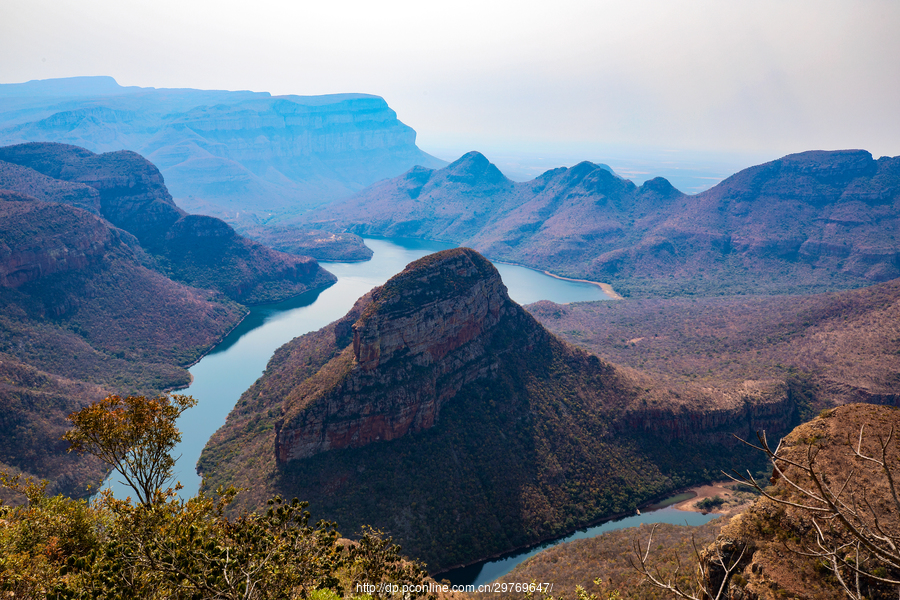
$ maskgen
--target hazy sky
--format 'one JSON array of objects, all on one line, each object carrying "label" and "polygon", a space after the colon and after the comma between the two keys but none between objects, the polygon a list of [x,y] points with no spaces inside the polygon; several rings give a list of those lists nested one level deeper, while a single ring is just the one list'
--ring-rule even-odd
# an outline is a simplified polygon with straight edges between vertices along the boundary
[{"label": "hazy sky", "polygon": [[900,3],[896,0],[587,1],[457,0],[450,2],[383,0],[282,1],[180,0],[3,0],[0,6],[0,83],[80,75],[111,75],[122,85],[268,91],[274,94],[373,93],[384,97],[403,121],[417,130],[419,147],[439,154],[468,149],[596,156],[614,147],[621,153],[705,152],[773,158],[806,149],[865,148],[876,156],[900,154]]}]

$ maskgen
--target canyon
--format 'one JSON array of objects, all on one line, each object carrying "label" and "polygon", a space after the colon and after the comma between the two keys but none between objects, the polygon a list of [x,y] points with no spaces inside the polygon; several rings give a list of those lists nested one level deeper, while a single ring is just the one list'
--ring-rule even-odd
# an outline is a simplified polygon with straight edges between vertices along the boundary
[{"label": "canyon", "polygon": [[409,554],[424,560],[432,572],[527,545],[614,514],[632,511],[637,504],[707,476],[711,469],[731,467],[743,451],[731,434],[747,437],[758,427],[785,432],[797,422],[798,410],[784,385],[749,381],[744,389],[726,393],[666,384],[644,373],[611,364],[559,340],[510,299],[494,267],[474,251],[465,248],[435,253],[413,263],[387,283],[359,299],[350,313],[319,331],[300,336],[275,352],[263,376],[241,397],[224,426],[210,440],[199,461],[206,491],[223,484],[247,488],[236,502],[250,508],[273,494],[306,498],[316,512],[337,520],[352,531],[366,523],[390,533]]},{"label": "canyon", "polygon": [[278,301],[335,281],[334,277],[320,268],[314,259],[278,252],[240,236],[229,225],[217,218],[198,215],[189,215],[175,204],[158,169],[150,162],[134,152],[120,151],[98,155],[78,146],[50,143],[29,143],[0,148],[0,164],[7,175],[4,185],[13,191],[36,193],[46,200],[75,200],[53,194],[60,182],[84,186],[94,191],[97,212],[111,224],[133,236],[132,246],[138,246],[149,255],[148,265],[188,285],[221,291],[233,300],[247,304]]},{"label": "canyon", "polygon": [[174,203],[156,166],[134,152],[122,151],[97,155],[83,148],[61,144],[33,143],[0,148],[0,360],[4,376],[0,399],[4,414],[0,469],[49,480],[49,491],[82,497],[105,476],[105,467],[93,458],[68,454],[60,437],[68,426],[66,415],[109,394],[154,394],[188,384],[191,378],[185,367],[196,361],[246,316],[246,304],[286,299],[336,281],[314,259],[281,253],[240,237],[229,225],[213,217],[187,214]]}]

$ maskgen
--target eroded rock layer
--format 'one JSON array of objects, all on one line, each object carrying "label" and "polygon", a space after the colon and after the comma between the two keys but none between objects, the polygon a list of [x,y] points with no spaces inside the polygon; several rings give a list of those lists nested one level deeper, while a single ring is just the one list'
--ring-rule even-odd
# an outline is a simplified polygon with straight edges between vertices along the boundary
[{"label": "eroded rock layer", "polygon": [[276,455],[281,463],[333,449],[364,446],[375,441],[396,439],[404,435],[431,428],[435,423],[443,405],[457,393],[463,385],[491,376],[496,369],[498,357],[488,354],[487,348],[503,318],[515,320],[518,308],[509,299],[498,273],[486,260],[473,252],[463,251],[445,253],[433,258],[427,269],[416,263],[371,295],[364,312],[352,328],[352,351],[353,367],[340,383],[323,394],[312,381],[307,395],[297,395],[285,409],[285,419],[277,426]]}]

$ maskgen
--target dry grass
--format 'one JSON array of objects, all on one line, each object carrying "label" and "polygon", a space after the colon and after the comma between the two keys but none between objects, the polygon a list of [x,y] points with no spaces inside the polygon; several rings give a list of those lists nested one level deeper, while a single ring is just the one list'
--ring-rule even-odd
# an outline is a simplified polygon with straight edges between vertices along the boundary
[{"label": "dry grass", "polygon": [[636,300],[559,305],[541,301],[528,308],[549,330],[575,344],[589,349],[603,358],[676,381],[728,389],[748,380],[810,378],[819,388],[815,399],[823,406],[887,396],[895,398],[900,391],[900,279],[858,290],[809,296]]}]

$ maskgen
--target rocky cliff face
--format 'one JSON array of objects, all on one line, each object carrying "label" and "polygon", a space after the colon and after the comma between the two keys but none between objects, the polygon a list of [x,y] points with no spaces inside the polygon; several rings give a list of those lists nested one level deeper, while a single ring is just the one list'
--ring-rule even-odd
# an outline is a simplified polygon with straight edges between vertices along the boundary
[{"label": "rocky cliff face", "polygon": [[236,106],[221,105],[197,107],[173,120],[170,127],[187,129],[217,142],[227,144],[227,157],[242,163],[304,157],[313,154],[329,155],[383,149],[395,149],[404,153],[415,145],[416,131],[397,120],[397,115],[382,98],[363,95],[342,95],[319,99],[290,96],[270,99],[262,98]]},{"label": "rocky cliff face", "polygon": [[[740,443],[735,437],[742,439],[753,439],[758,431],[787,431],[798,422],[798,411],[797,400],[791,396],[788,386],[780,381],[746,381],[736,389],[726,392],[710,389],[701,394],[677,393],[679,398],[669,398],[664,406],[652,407],[632,407],[620,423],[623,431],[644,431],[669,440],[677,440],[695,444],[715,444],[733,448]],[[696,403],[697,396],[703,398],[702,402]]]},{"label": "rocky cliff face", "polygon": [[122,151],[97,155],[80,147],[51,143],[30,143],[0,148],[0,178],[5,186],[24,193],[34,193],[49,201],[62,201],[94,208],[109,222],[123,230],[122,238],[136,237],[142,247],[155,257],[157,267],[167,275],[189,285],[220,290],[236,301],[250,304],[278,301],[333,282],[335,277],[325,271],[311,258],[284,254],[243,238],[224,222],[213,217],[189,215],[175,205],[158,170],[153,164],[134,152]]},{"label": "rocky cliff face", "polygon": [[287,462],[334,449],[363,446],[378,441],[387,441],[433,427],[444,404],[456,395],[464,385],[493,376],[498,358],[486,352],[502,319],[514,318],[519,309],[510,300],[496,270],[483,258],[468,249],[438,254],[427,265],[417,262],[372,294],[364,313],[352,326],[352,367],[333,388],[323,393],[312,383],[308,395],[296,395],[285,408],[285,418],[276,425],[275,453],[279,462]]},{"label": "rocky cliff face", "polygon": [[382,98],[364,94],[274,97],[265,93],[119,87],[111,78],[76,78],[0,86],[0,93],[9,109],[0,109],[0,144],[16,144],[35,140],[79,145],[98,153],[127,149],[142,154],[159,167],[179,205],[190,211],[219,217],[244,226],[258,225],[275,214],[286,216],[304,208],[347,196],[381,179],[397,176],[417,164],[435,168],[445,163],[417,149],[414,130],[401,122]]},{"label": "rocky cliff face", "polygon": [[[509,298],[495,268],[472,249],[454,249],[425,257],[358,301],[350,314],[321,330],[297,338],[276,352],[263,375],[244,395],[204,451],[199,464],[209,487],[232,483],[252,490],[238,501],[251,508],[273,493],[308,498],[314,511],[351,529],[367,523],[390,532],[411,555],[426,560],[433,571],[507,551],[617,513],[633,512],[637,504],[719,468],[729,468],[737,450],[718,443],[724,432],[747,426],[748,414],[756,423],[781,417],[762,408],[729,412],[730,407],[704,421],[702,412],[716,408],[717,397],[708,393],[680,394],[647,376],[613,366],[559,341]],[[673,409],[687,426],[710,428],[691,436],[653,419]]]}]

